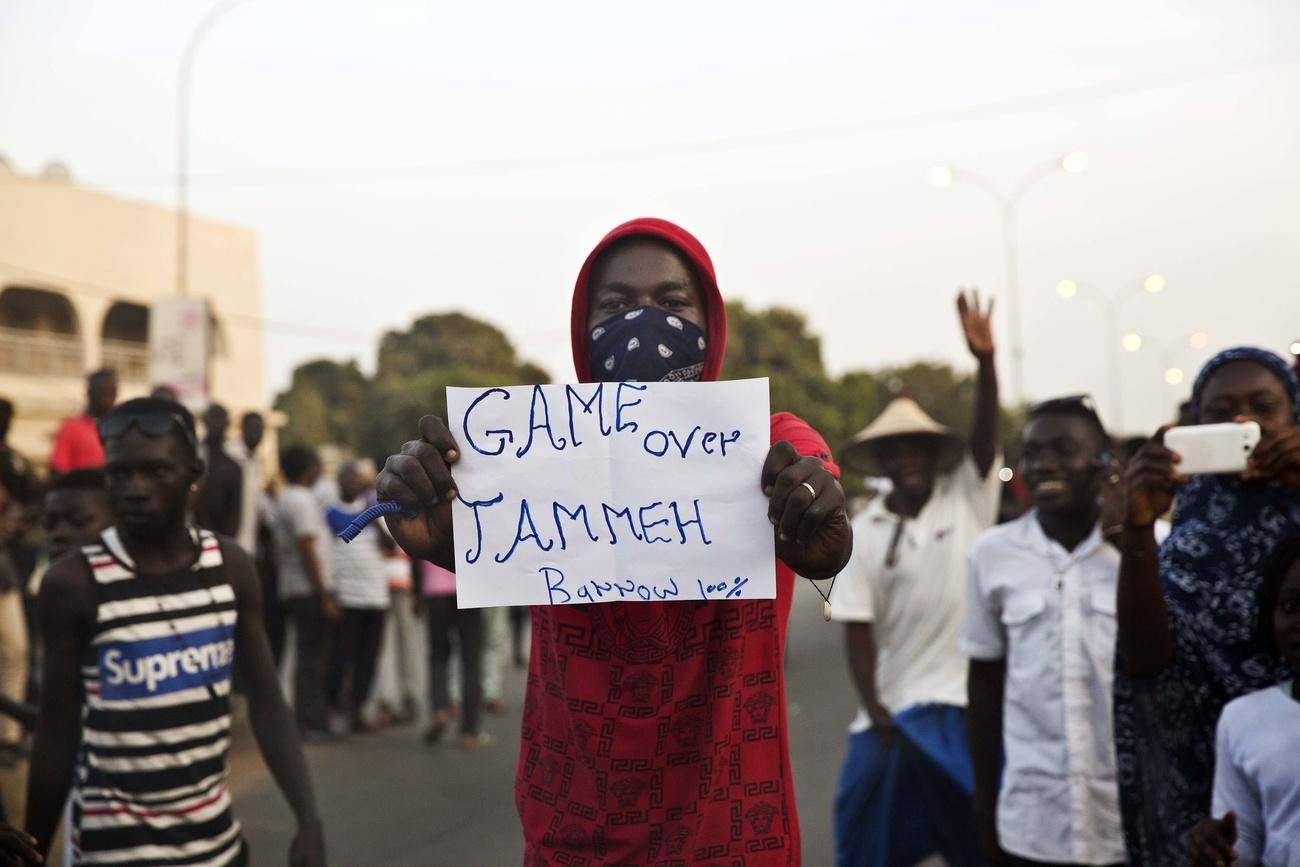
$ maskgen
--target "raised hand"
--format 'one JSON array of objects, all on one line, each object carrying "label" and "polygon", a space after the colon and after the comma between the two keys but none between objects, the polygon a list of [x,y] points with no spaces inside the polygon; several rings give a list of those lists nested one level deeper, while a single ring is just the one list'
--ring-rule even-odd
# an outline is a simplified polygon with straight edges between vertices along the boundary
[{"label": "raised hand", "polygon": [[763,466],[760,483],[769,500],[769,518],[773,525],[777,555],[799,575],[815,579],[828,578],[838,573],[847,561],[851,550],[852,534],[845,507],[844,493],[838,482],[817,458],[801,456],[789,442],[781,441],[772,446]]},{"label": "raised hand", "polygon": [[1136,527],[1150,527],[1171,508],[1176,491],[1186,479],[1177,472],[1178,455],[1163,444],[1164,434],[1170,428],[1166,427],[1161,428],[1154,437],[1141,447],[1130,461],[1126,471],[1126,509],[1125,520],[1128,525]]},{"label": "raised hand", "polygon": [[957,307],[960,321],[969,350],[977,359],[992,357],[995,346],[991,324],[991,319],[993,308],[993,300],[989,299],[987,305],[981,310],[980,297],[978,289],[972,288],[969,298],[965,290],[960,290],[957,297]]},{"label": "raised hand", "polygon": [[432,561],[450,569],[452,560],[452,524],[451,507],[457,492],[450,468],[460,457],[458,444],[441,419],[428,414],[419,421],[419,439],[406,442],[399,453],[388,458],[376,481],[376,492],[380,500],[397,502],[416,517],[397,514],[387,516],[385,520],[392,537],[410,557]]}]

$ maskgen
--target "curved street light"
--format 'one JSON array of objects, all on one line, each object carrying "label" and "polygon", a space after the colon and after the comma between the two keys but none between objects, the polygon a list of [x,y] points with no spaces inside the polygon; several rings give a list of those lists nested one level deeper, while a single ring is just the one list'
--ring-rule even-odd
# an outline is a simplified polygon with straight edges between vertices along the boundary
[{"label": "curved street light", "polygon": [[188,295],[188,227],[189,144],[190,109],[189,100],[193,65],[199,46],[218,20],[235,7],[249,0],[221,0],[210,8],[191,34],[182,55],[178,76],[177,133],[177,258],[176,270],[177,293],[182,296]]},{"label": "curved street light", "polygon": [[1002,216],[1005,277],[1007,292],[1007,308],[1010,325],[1013,401],[1022,403],[1025,397],[1023,367],[1023,347],[1018,279],[1017,232],[1016,222],[1018,205],[1031,188],[1042,179],[1060,172],[1077,174],[1085,170],[1088,164],[1088,155],[1082,151],[1074,151],[1059,158],[1044,162],[1026,174],[1007,192],[998,184],[984,175],[948,166],[937,166],[929,170],[928,181],[935,188],[946,188],[956,182],[964,182],[981,189],[992,197],[999,207]]},{"label": "curved street light", "polygon": [[1110,401],[1111,422],[1116,430],[1122,430],[1122,404],[1118,354],[1120,347],[1130,352],[1137,352],[1142,348],[1144,340],[1140,334],[1130,333],[1120,337],[1120,311],[1124,304],[1141,294],[1158,294],[1164,290],[1166,283],[1161,274],[1150,274],[1141,280],[1132,282],[1113,295],[1105,292],[1090,284],[1082,283],[1069,279],[1060,280],[1056,287],[1057,294],[1063,299],[1084,298],[1098,306],[1104,317],[1108,390]]},{"label": "curved street light", "polygon": [[1155,352],[1159,357],[1162,368],[1162,381],[1173,388],[1182,385],[1186,382],[1187,374],[1183,367],[1177,363],[1176,356],[1179,351],[1188,348],[1195,350],[1203,350],[1208,344],[1208,335],[1201,330],[1192,334],[1187,338],[1184,346],[1147,336],[1142,337],[1142,348]]}]

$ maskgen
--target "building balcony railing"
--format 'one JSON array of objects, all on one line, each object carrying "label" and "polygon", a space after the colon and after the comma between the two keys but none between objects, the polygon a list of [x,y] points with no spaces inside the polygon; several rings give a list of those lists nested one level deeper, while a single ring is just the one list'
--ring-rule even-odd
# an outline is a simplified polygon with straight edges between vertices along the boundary
[{"label": "building balcony railing", "polygon": [[120,380],[132,382],[146,382],[148,377],[148,365],[149,357],[147,344],[139,342],[103,339],[101,349],[103,366],[115,370]]},{"label": "building balcony railing", "polygon": [[5,372],[41,376],[62,376],[79,377],[84,374],[82,344],[79,336],[0,327],[0,372]]}]

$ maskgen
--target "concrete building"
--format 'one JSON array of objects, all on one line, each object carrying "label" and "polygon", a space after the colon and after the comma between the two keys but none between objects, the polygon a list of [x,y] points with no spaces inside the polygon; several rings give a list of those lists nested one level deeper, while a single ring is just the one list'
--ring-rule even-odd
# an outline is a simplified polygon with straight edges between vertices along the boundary
[{"label": "concrete building", "polygon": [[[15,403],[15,419],[9,443],[35,461],[45,462],[59,421],[84,407],[84,374],[100,367],[112,367],[120,375],[120,400],[148,393],[149,310],[154,300],[175,295],[176,214],[170,210],[118,198],[75,185],[64,168],[52,164],[39,176],[20,175],[0,161],[0,395]],[[248,409],[267,410],[264,386],[260,291],[255,238],[251,230],[198,218],[190,218],[190,296],[209,301],[214,335],[210,368],[211,398],[226,405],[234,419]]]}]

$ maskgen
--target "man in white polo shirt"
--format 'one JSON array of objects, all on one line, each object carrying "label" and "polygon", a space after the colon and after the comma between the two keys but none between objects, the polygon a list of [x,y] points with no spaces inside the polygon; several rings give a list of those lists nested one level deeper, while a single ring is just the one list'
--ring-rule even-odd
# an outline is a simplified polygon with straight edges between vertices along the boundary
[{"label": "man in white polo shirt", "polygon": [[1021,442],[1021,472],[1035,508],[1016,521],[989,530],[978,539],[970,554],[970,584],[960,647],[971,657],[969,688],[970,737],[981,842],[991,862],[1014,865],[1058,864],[1105,865],[1124,862],[1112,721],[1112,687],[1116,632],[1116,593],[1120,553],[1105,539],[1118,537],[1119,519],[1103,521],[1102,489],[1119,481],[1104,428],[1086,397],[1052,400],[1031,408]]},{"label": "man in white polo shirt", "polygon": [[953,867],[980,863],[971,801],[972,781],[965,720],[967,661],[958,648],[966,581],[966,556],[976,537],[996,521],[1001,483],[996,476],[998,395],[988,310],[961,295],[958,304],[963,330],[978,366],[976,403],[969,450],[952,431],[935,422],[909,397],[896,398],[873,423],[853,438],[842,454],[842,464],[856,472],[888,478],[889,490],[878,495],[854,521],[855,544],[851,560],[832,589],[832,617],[845,623],[849,665],[862,708],[850,728],[849,748],[836,798],[835,821],[837,862],[840,867],[910,866],[937,852]]}]

